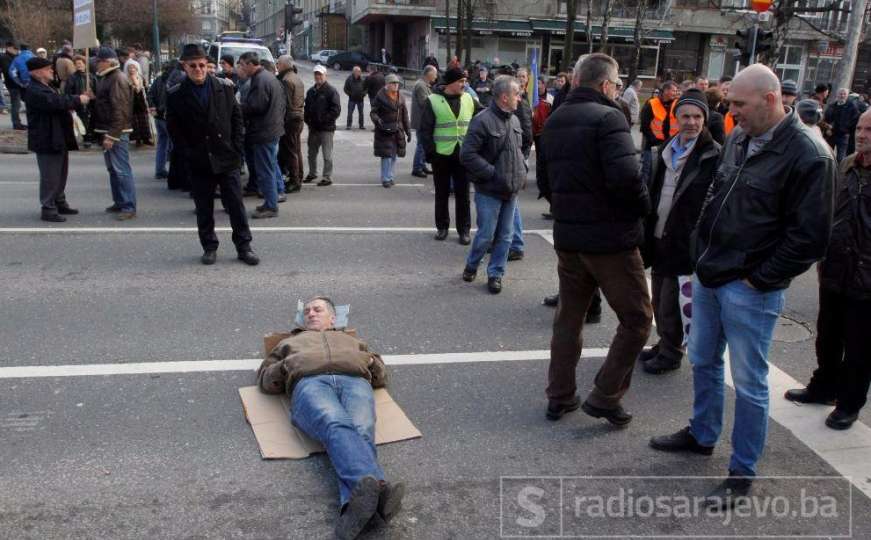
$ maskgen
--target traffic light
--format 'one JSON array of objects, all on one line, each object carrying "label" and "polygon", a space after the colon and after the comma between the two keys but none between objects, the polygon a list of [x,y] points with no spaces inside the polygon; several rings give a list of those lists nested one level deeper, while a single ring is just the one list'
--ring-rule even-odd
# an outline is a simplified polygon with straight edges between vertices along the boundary
[{"label": "traffic light", "polygon": [[300,26],[303,22],[302,18],[298,16],[304,12],[302,8],[295,7],[295,3],[289,0],[286,2],[285,13],[285,31],[292,35],[296,27]]},{"label": "traffic light", "polygon": [[773,31],[765,31],[757,28],[756,39],[756,54],[757,54],[771,50],[773,46]]},{"label": "traffic light", "polygon": [[737,30],[736,33],[737,39],[735,43],[735,47],[739,52],[740,61],[742,65],[749,65],[750,61],[750,54],[752,49],[754,28],[750,28],[745,30]]}]

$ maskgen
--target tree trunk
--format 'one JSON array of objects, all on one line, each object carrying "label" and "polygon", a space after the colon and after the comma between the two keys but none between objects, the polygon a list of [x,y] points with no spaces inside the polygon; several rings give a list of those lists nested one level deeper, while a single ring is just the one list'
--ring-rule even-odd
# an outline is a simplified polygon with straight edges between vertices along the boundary
[{"label": "tree trunk", "polygon": [[862,27],[867,5],[867,0],[853,0],[849,17],[847,32],[847,42],[845,46],[843,57],[836,67],[833,79],[833,95],[841,88],[850,88],[853,80],[859,44],[861,39]]},{"label": "tree trunk", "polygon": [[593,0],[587,0],[586,26],[586,33],[588,41],[588,53],[592,53],[594,49],[594,42],[592,26],[592,6]]},{"label": "tree trunk", "polygon": [[560,71],[570,72],[573,67],[573,60],[574,52],[573,48],[574,36],[574,27],[576,19],[577,4],[577,0],[566,0],[567,18],[566,24],[565,39],[562,62],[561,61]]},{"label": "tree trunk", "polygon": [[633,36],[633,52],[628,70],[628,77],[626,83],[627,86],[637,79],[638,75],[638,69],[641,57],[643,36],[643,25],[644,17],[647,6],[647,0],[638,0],[636,15],[635,26]]},{"label": "tree trunk", "polygon": [[466,20],[467,22],[465,26],[466,30],[465,35],[465,45],[464,66],[471,66],[472,35],[473,35],[472,31],[474,14],[474,7],[472,4],[472,0],[465,0],[466,4],[465,9]]},{"label": "tree trunk", "polygon": [[607,53],[608,33],[612,10],[612,0],[605,0],[602,17],[602,24],[601,37],[599,51],[603,53]]},{"label": "tree trunk", "polygon": [[451,47],[450,24],[450,0],[445,0],[445,15],[446,27],[445,31],[446,47],[446,53],[445,70],[449,67],[451,60]]},{"label": "tree trunk", "polygon": [[465,32],[464,25],[463,14],[464,0],[457,0],[457,10],[456,14],[457,26],[457,37],[454,55],[460,62],[462,56],[462,47],[464,32]]}]

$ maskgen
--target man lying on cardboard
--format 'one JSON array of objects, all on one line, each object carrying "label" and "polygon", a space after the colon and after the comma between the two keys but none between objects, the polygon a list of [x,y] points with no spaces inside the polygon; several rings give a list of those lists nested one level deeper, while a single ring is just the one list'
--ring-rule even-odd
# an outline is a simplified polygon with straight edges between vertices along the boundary
[{"label": "man lying on cardboard", "polygon": [[384,387],[386,380],[386,370],[380,355],[370,351],[366,343],[347,331],[335,328],[336,308],[328,297],[316,297],[303,304],[304,328],[298,328],[274,347],[257,371],[258,385],[261,391],[270,394],[286,393],[290,399],[293,424],[307,435],[323,444],[338,476],[340,501],[340,516],[336,526],[336,536],[341,539],[353,539],[361,532],[377,512],[386,523],[399,512],[405,488],[403,483],[387,483],[377,459],[375,441],[375,407],[373,388]]}]

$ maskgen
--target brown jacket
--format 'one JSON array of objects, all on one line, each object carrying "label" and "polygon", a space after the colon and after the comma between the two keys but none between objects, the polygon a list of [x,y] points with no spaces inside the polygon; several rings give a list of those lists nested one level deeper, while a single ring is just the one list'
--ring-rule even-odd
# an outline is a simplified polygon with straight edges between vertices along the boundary
[{"label": "brown jacket", "polygon": [[120,71],[120,67],[116,66],[101,73],[97,86],[95,100],[94,113],[92,121],[95,133],[101,133],[114,140],[119,140],[122,134],[132,132],[133,96],[132,86],[125,74]]},{"label": "brown jacket", "polygon": [[67,79],[76,71],[74,62],[66,56],[60,55],[56,60],[55,65],[55,69],[57,77],[60,83],[60,87],[61,93],[64,93]]},{"label": "brown jacket", "polygon": [[278,74],[285,91],[287,103],[285,118],[285,122],[303,120],[305,93],[303,82],[297,73],[292,68]]},{"label": "brown jacket", "polygon": [[367,344],[350,333],[343,330],[332,329],[323,331],[297,329],[292,332],[291,336],[281,341],[272,350],[257,371],[258,386],[263,392],[269,394],[280,394],[283,390],[290,397],[297,382],[303,377],[324,374],[337,374],[364,377],[374,388],[383,387],[386,383],[386,369],[379,354],[369,351]]}]

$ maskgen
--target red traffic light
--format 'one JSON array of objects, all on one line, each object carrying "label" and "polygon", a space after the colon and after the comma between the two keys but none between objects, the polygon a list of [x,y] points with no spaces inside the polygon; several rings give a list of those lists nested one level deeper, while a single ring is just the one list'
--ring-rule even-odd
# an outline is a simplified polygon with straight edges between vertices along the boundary
[{"label": "red traffic light", "polygon": [[751,0],[751,9],[759,13],[767,12],[773,3],[772,0]]}]

